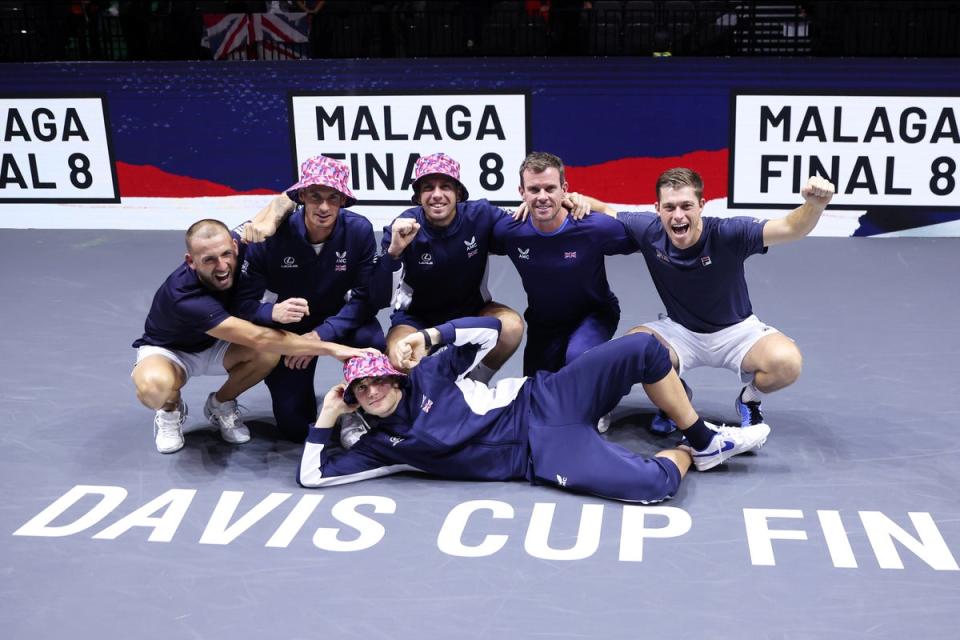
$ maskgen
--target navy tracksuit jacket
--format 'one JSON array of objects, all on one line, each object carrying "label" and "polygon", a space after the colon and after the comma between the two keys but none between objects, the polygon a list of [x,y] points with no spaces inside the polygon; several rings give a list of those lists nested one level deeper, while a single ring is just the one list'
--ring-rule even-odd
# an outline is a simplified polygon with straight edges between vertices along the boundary
[{"label": "navy tracksuit jacket", "polygon": [[668,353],[652,336],[638,332],[595,347],[556,373],[539,372],[532,378],[503,379],[492,389],[464,376],[496,345],[500,322],[494,318],[464,318],[440,325],[441,344],[449,345],[414,366],[402,387],[403,397],[395,412],[386,418],[364,416],[372,428],[349,450],[342,450],[331,436],[335,429],[310,427],[297,480],[304,487],[319,487],[353,482],[403,471],[418,471],[453,479],[506,481],[522,479],[624,501],[655,502],[675,495],[681,476],[674,462],[663,458],[647,459],[603,438],[594,428],[598,419],[613,409],[634,384],[658,382],[671,371]]}]

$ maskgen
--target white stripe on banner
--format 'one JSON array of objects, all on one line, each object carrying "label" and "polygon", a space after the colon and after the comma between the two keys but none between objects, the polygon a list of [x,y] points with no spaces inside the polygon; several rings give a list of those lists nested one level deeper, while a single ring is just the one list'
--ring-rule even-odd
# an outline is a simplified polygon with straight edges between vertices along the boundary
[{"label": "white stripe on banner", "polygon": [[[253,217],[274,196],[266,195],[237,195],[235,196],[183,198],[123,198],[121,204],[79,204],[33,203],[4,206],[0,222],[0,228],[30,229],[95,229],[184,230],[195,221],[205,218],[219,219],[232,228]],[[858,228],[858,218],[865,212],[828,209],[810,236],[849,237]],[[360,204],[350,209],[368,218],[378,233],[402,211],[402,207],[380,206],[364,206]],[[766,218],[776,218],[786,215],[787,211],[765,211],[727,210],[725,199],[707,201],[704,214],[719,217],[750,215]],[[611,204],[619,210],[653,211],[651,205]],[[905,230],[901,235],[930,236],[929,228]]]}]

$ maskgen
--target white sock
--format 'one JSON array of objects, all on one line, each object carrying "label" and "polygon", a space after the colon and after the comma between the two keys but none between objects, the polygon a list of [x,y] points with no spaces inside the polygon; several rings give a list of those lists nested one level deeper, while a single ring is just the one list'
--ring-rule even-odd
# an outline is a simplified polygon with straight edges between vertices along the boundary
[{"label": "white sock", "polygon": [[492,378],[496,371],[481,362],[467,375],[475,381],[487,384]]},{"label": "white sock", "polygon": [[756,388],[755,384],[752,382],[745,387],[741,395],[742,402],[761,402],[764,394]]}]

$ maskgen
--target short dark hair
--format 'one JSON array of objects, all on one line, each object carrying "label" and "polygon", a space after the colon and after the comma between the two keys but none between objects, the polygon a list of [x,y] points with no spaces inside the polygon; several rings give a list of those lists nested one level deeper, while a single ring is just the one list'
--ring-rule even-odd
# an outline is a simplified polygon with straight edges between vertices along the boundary
[{"label": "short dark hair", "polygon": [[221,221],[214,219],[202,219],[192,224],[186,232],[185,239],[186,249],[188,253],[192,253],[192,241],[194,237],[199,236],[203,238],[209,238],[222,233],[230,234],[229,228]]},{"label": "short dark hair", "polygon": [[656,184],[656,201],[660,202],[660,191],[662,187],[669,187],[675,189],[679,189],[687,186],[692,187],[698,200],[702,199],[703,195],[703,181],[700,175],[692,169],[682,167],[669,169],[661,174],[658,178]]},{"label": "short dark hair", "polygon": [[521,181],[521,185],[523,185],[523,175],[524,171],[529,170],[535,173],[541,173],[550,168],[554,168],[558,170],[561,184],[565,182],[565,171],[563,161],[556,155],[546,152],[531,152],[523,161],[520,167],[519,173]]}]

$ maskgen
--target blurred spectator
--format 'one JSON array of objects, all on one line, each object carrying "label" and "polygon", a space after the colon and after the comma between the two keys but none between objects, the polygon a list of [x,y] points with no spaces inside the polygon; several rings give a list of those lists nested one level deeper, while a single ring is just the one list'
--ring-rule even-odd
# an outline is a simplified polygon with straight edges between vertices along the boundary
[{"label": "blurred spectator", "polygon": [[134,0],[126,0],[119,4],[119,16],[127,51],[126,58],[130,60],[150,60],[150,49],[148,45],[150,33],[150,16],[153,3]]},{"label": "blurred spectator", "polygon": [[320,15],[326,6],[329,0],[296,0],[295,3],[299,10],[309,14],[309,36],[311,55],[312,58],[324,58],[329,57],[330,50],[328,34],[329,29],[325,29],[324,18]]},{"label": "blurred spectator", "polygon": [[86,59],[97,60],[101,58],[99,23],[100,3],[90,0],[77,0],[66,5],[67,14],[66,19],[66,50],[72,49],[78,59]]},{"label": "blurred spectator", "polygon": [[587,38],[583,37],[582,27],[588,22],[586,13],[592,8],[592,3],[581,0],[548,0],[548,19],[550,43],[549,53],[553,55],[578,55],[583,53]]}]

